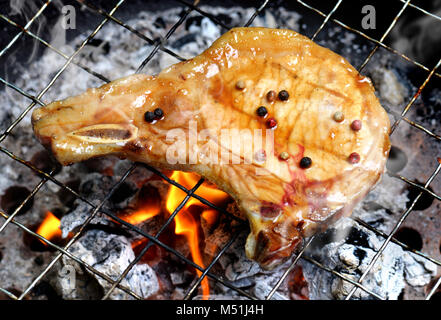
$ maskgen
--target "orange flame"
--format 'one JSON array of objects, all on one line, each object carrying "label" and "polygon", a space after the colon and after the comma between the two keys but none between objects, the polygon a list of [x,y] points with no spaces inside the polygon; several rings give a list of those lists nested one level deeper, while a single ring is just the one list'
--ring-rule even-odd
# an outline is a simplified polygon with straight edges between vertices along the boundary
[{"label": "orange flame", "polygon": [[120,218],[125,221],[131,224],[135,225],[147,220],[155,216],[160,213],[160,207],[158,206],[144,206],[129,215],[121,216]]},{"label": "orange flame", "polygon": [[[60,222],[60,221],[52,212],[48,211],[46,212],[46,216],[45,218],[38,228],[36,232],[36,233],[49,240],[53,239],[57,237],[61,237]],[[43,244],[48,245],[44,241],[40,240]]]},{"label": "orange flame", "polygon": [[[217,212],[210,209],[195,198],[191,197],[184,206],[183,210],[178,213],[175,218],[175,234],[184,235],[187,239],[193,261],[204,269],[204,265],[199,246],[199,229],[198,224],[192,215],[188,210],[189,206],[196,205],[206,210],[201,214],[208,223],[214,222],[217,217]],[[228,195],[214,186],[204,182],[194,193],[215,204],[223,201],[228,198]],[[187,194],[177,187],[171,186],[167,195],[166,206],[167,211],[171,214],[184,199]],[[184,186],[185,188],[190,189],[199,181],[200,177],[193,173],[189,173],[176,171],[169,177]],[[210,289],[208,279],[204,278],[201,283],[203,296],[203,299],[208,299]],[[197,269],[196,272],[199,277],[201,275],[201,271]]]},{"label": "orange flame", "polygon": [[121,219],[131,224],[135,225],[152,218],[157,215],[161,213],[160,196],[156,189],[148,186],[141,188],[138,195],[137,208],[132,212],[124,212],[124,214],[120,215]]},{"label": "orange flame", "polygon": [[201,215],[204,219],[209,225],[213,225],[216,221],[218,216],[218,211],[217,211],[213,209],[207,209],[206,211],[205,209]]}]

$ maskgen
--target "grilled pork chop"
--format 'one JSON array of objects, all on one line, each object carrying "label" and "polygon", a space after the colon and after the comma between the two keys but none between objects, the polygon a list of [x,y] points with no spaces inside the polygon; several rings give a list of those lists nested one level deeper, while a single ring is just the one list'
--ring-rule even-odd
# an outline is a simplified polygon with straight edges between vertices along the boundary
[{"label": "grilled pork chop", "polygon": [[369,80],[358,73],[344,58],[314,43],[307,38],[293,31],[261,28],[236,28],[226,33],[204,52],[195,58],[171,66],[156,76],[136,74],[87,91],[81,95],[54,102],[33,111],[32,120],[35,134],[44,145],[51,150],[60,163],[65,165],[103,155],[114,154],[161,168],[196,172],[215,184],[234,198],[241,211],[248,218],[251,230],[245,248],[247,256],[269,269],[284,261],[304,238],[322,230],[332,221],[341,216],[350,214],[353,208],[379,180],[383,172],[390,145],[388,136],[389,126],[388,116],[374,95],[374,89]]}]

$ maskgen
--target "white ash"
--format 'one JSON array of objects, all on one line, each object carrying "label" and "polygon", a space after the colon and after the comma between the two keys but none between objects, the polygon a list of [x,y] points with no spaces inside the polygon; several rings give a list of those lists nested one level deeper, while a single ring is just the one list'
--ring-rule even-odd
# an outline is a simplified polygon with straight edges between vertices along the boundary
[{"label": "white ash", "polygon": [[[80,194],[85,195],[87,199],[95,206],[99,205],[103,200],[104,196],[109,192],[111,188],[118,180],[114,177],[105,176],[98,173],[91,173],[84,176],[80,186]],[[78,227],[84,224],[84,223],[94,211],[93,207],[82,200],[76,198],[73,209],[61,218],[60,229],[62,232],[62,237],[65,238]],[[98,212],[90,222],[92,224],[99,224],[108,225],[110,224],[110,220]]]},{"label": "white ash", "polygon": [[[246,238],[246,234],[243,234],[237,238],[226,252],[219,260],[219,262],[224,271],[225,278],[234,286],[240,288],[250,288],[251,286],[250,294],[260,299],[265,299],[276,284],[278,280],[282,277],[283,273],[289,265],[290,261],[284,263],[273,270],[268,271],[261,268],[258,263],[248,259],[245,255],[244,246]],[[271,299],[280,300],[285,300],[289,299],[289,295],[285,287],[283,285],[274,295]],[[238,294],[229,288],[221,286],[226,292],[218,292],[222,295],[229,294],[234,296]]]},{"label": "white ash", "polygon": [[[23,233],[14,226],[7,226],[2,232],[2,237],[0,240],[0,250],[2,254],[0,273],[0,279],[1,287],[5,289],[9,289],[13,288],[22,292],[23,292],[32,281],[35,276],[35,272],[40,272],[43,268],[40,266],[36,266],[34,261],[35,257],[28,250],[26,246],[23,242]],[[12,268],[7,267],[12,265]]]},{"label": "white ash", "polygon": [[403,258],[405,265],[405,278],[408,284],[414,287],[421,287],[427,285],[435,274],[437,270],[437,266],[433,263],[426,259],[415,254],[406,252]]},{"label": "white ash", "polygon": [[371,72],[372,80],[377,84],[376,88],[378,91],[381,98],[382,105],[384,105],[396,107],[403,106],[405,100],[404,98],[409,95],[407,88],[398,79],[397,75],[393,70],[385,68],[376,68]]},{"label": "white ash", "polygon": [[187,270],[183,271],[175,272],[170,273],[170,279],[173,285],[178,286],[179,286],[185,283],[188,279],[192,277],[192,274]]},{"label": "white ash", "polygon": [[[77,203],[75,207],[72,211],[61,218],[60,229],[62,232],[62,238],[67,238],[71,232],[75,232],[77,228],[83,225],[93,212],[93,208],[89,205],[81,201],[77,200]],[[101,212],[98,212],[95,216],[89,223],[92,224],[98,224],[107,225],[110,223],[108,218],[102,216]]]},{"label": "white ash", "polygon": [[[372,232],[360,226],[349,218],[343,218],[318,238],[331,235],[331,241],[314,247],[306,253],[329,268],[338,272],[346,277],[355,281],[366,271],[368,266],[380,248],[385,239],[377,236]],[[412,253],[405,251],[399,246],[390,242],[372,268],[363,282],[364,287],[384,298],[393,300],[398,298],[407,283],[413,286],[425,286],[436,273],[436,265]],[[302,262],[305,277],[308,281],[310,295],[310,299],[344,299],[353,287],[351,283],[324,270],[308,262]],[[353,299],[372,299],[375,297],[360,289],[354,294]]]},{"label": "white ash", "polygon": [[[129,241],[123,236],[112,235],[100,230],[89,230],[82,237],[69,248],[69,252],[102,273],[115,280],[119,277],[135,257]],[[157,277],[154,271],[146,264],[136,264],[122,281],[121,284],[129,288],[143,298],[147,298],[156,293],[159,289],[159,285]],[[133,297],[119,289],[115,289],[110,296],[110,299],[132,299]],[[106,293],[111,286],[109,282],[91,272]]]}]

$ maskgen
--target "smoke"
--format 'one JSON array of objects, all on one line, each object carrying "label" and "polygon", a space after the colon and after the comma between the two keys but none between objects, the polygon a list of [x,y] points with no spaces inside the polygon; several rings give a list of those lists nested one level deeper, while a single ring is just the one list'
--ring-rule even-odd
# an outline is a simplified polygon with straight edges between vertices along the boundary
[{"label": "smoke", "polygon": [[[29,35],[22,34],[22,38],[26,39],[26,42],[11,47],[6,54],[6,61],[4,65],[4,72],[5,80],[14,84],[16,75],[23,74],[27,65],[36,59],[40,46],[39,41],[35,39],[31,39]],[[66,43],[65,28],[62,27],[62,21],[63,17],[62,10],[64,6],[62,0],[53,0],[45,10],[51,10],[56,9],[59,13],[59,18],[52,21],[48,21],[44,12],[35,19],[29,29],[34,34],[50,43],[57,48],[62,48]],[[23,27],[29,22],[46,2],[42,0],[9,0],[9,10],[7,14],[10,19]],[[13,89],[6,87],[5,90],[11,101],[15,101],[16,93]],[[12,39],[12,35],[8,35],[8,38]],[[15,33],[19,33],[18,28]],[[20,43],[21,39],[16,42]],[[29,93],[35,94],[33,91]]]},{"label": "smoke", "polygon": [[36,9],[35,5],[32,1],[28,1],[28,6],[25,5],[27,1],[23,0],[10,0],[9,7],[10,5],[10,10],[9,14],[12,16],[18,15],[22,15],[26,17],[31,12],[27,9]]},{"label": "smoke", "polygon": [[[430,68],[434,66],[438,61],[441,54],[441,37],[439,36],[441,33],[441,22],[435,18],[427,15],[421,16],[422,15],[414,16],[410,15],[399,20],[396,26],[391,33],[391,43],[392,47],[408,56],[412,59]],[[435,0],[433,3],[432,10],[429,11],[437,16],[441,16],[441,0]],[[415,9],[409,8],[407,10],[415,12]]]}]

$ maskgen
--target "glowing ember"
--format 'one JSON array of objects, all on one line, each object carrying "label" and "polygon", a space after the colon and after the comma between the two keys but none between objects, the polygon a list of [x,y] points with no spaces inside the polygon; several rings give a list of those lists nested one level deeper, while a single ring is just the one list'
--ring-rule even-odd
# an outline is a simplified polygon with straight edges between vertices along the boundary
[{"label": "glowing ember", "polygon": [[[217,218],[217,212],[205,205],[195,198],[191,197],[184,206],[183,210],[178,213],[175,218],[175,234],[184,235],[187,239],[193,261],[204,269],[204,265],[199,246],[199,225],[188,209],[194,205],[200,206],[204,210],[202,214],[205,220],[209,223],[213,223]],[[197,189],[196,194],[217,205],[227,199],[228,195],[211,184],[205,182]],[[171,214],[183,200],[186,196],[185,192],[175,186],[171,186],[167,196],[166,207],[167,211]],[[175,171],[170,178],[184,186],[185,188],[190,189],[199,181],[200,177],[197,174]],[[209,293],[209,283],[207,278],[204,278],[201,283],[202,289],[203,299],[208,299]],[[200,276],[201,272],[196,270],[197,275]]]},{"label": "glowing ember", "polygon": [[150,208],[142,209],[131,214],[131,215],[124,217],[120,218],[127,222],[133,224],[137,224],[147,220],[155,216],[160,212],[159,207],[157,208]]},{"label": "glowing ember", "polygon": [[[54,216],[52,212],[48,211],[45,218],[37,230],[36,233],[49,240],[53,239],[57,237],[61,237],[60,222],[60,220],[55,216]],[[40,240],[43,244],[47,245],[44,241]]]},{"label": "glowing ember", "polygon": [[161,212],[160,196],[156,188],[148,186],[143,186],[140,190],[138,196],[137,204],[137,208],[132,212],[126,212],[120,216],[121,219],[131,224],[135,225],[152,218],[157,215]]},{"label": "glowing ember", "polygon": [[[204,268],[203,258],[199,247],[200,237],[200,220],[198,216],[191,214],[196,212],[200,214],[207,224],[212,225],[217,221],[218,216],[218,212],[212,209],[195,198],[191,197],[179,212],[174,219],[175,223],[175,234],[185,236],[187,240],[191,255],[192,260],[198,265]],[[151,218],[161,213],[161,209],[160,196],[156,189],[144,186],[139,192],[137,208],[133,212],[125,213],[119,217],[130,224],[138,224]],[[226,193],[220,190],[215,185],[205,182],[194,193],[216,205],[220,205],[226,201],[229,197]],[[171,185],[166,198],[165,205],[167,212],[171,215],[188,194],[177,187]],[[175,171],[171,173],[170,178],[186,188],[191,189],[196,185],[200,178],[197,174]],[[208,299],[209,293],[209,283],[207,278],[204,278],[201,283],[203,299]],[[133,248],[145,243],[145,239],[132,243]],[[196,270],[197,275],[201,277],[201,272]]]},{"label": "glowing ember", "polygon": [[218,211],[217,211],[213,209],[206,209],[201,215],[204,219],[209,225],[213,225],[217,220],[218,216]]},{"label": "glowing ember", "polygon": [[122,216],[121,219],[131,224],[135,225],[147,220],[155,216],[160,213],[160,207],[158,206],[147,206],[139,209],[129,215]]}]

